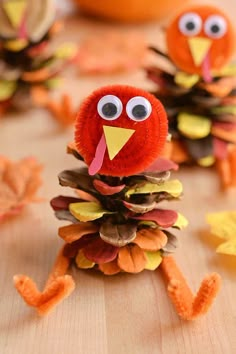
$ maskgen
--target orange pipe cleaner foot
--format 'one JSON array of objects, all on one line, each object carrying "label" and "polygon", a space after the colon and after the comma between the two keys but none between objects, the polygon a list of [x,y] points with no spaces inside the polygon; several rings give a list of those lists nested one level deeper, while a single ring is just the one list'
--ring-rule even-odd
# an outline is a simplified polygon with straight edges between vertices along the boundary
[{"label": "orange pipe cleaner foot", "polygon": [[168,257],[164,257],[161,266],[161,268],[168,282],[168,286],[167,288],[169,296],[177,312],[180,317],[186,320],[192,320],[201,315],[207,312],[211,305],[219,290],[221,280],[218,274],[214,273],[204,278],[197,294],[194,296],[181,272],[178,267],[173,257],[169,256]]},{"label": "orange pipe cleaner foot", "polygon": [[58,256],[54,266],[48,278],[47,282],[43,291],[41,293],[37,288],[35,282],[30,278],[24,275],[18,275],[14,276],[14,284],[18,292],[28,305],[36,308],[39,314],[44,315],[46,314],[73,291],[75,287],[74,281],[72,277],[68,275],[64,275],[69,267],[70,263],[69,259],[63,256],[64,246]]},{"label": "orange pipe cleaner foot", "polygon": [[229,146],[229,150],[227,158],[219,160],[217,160],[216,165],[216,167],[220,176],[223,188],[226,188],[232,186],[236,186],[236,149],[234,146],[230,147]]}]

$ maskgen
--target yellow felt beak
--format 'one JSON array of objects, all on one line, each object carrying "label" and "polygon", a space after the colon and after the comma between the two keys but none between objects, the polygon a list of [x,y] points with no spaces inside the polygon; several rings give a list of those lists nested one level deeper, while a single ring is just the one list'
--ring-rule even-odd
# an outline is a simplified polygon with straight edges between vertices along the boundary
[{"label": "yellow felt beak", "polygon": [[8,18],[12,25],[15,29],[18,29],[22,22],[23,17],[24,17],[27,5],[27,0],[12,0],[8,1],[4,1],[2,5]]},{"label": "yellow felt beak", "polygon": [[188,39],[188,42],[190,50],[194,63],[196,66],[200,66],[203,62],[211,46],[212,42],[210,39],[202,37],[193,37]]},{"label": "yellow felt beak", "polygon": [[123,128],[106,126],[103,126],[103,129],[105,137],[108,153],[110,160],[114,159],[114,158],[120,151],[128,141],[131,137],[134,134],[135,130]]}]

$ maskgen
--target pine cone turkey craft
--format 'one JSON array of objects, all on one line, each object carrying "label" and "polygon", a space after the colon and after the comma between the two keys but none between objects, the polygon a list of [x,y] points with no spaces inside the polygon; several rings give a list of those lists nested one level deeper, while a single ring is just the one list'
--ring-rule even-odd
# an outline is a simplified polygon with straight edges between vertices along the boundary
[{"label": "pine cone turkey craft", "polygon": [[75,58],[75,48],[67,44],[62,45],[53,51],[50,47],[50,42],[52,38],[58,31],[60,26],[59,22],[55,22],[55,6],[53,0],[0,0],[0,113],[2,114],[11,109],[26,109],[35,105],[52,107],[48,94],[49,90],[55,87],[58,81],[58,75],[64,68],[70,62]]},{"label": "pine cone turkey craft", "polygon": [[186,319],[192,319],[208,310],[218,290],[220,281],[219,277],[216,273],[205,277],[196,296],[193,295],[171,255],[177,245],[177,240],[172,231],[176,228],[181,229],[187,225],[186,219],[179,213],[161,207],[161,202],[177,199],[182,195],[182,186],[179,181],[169,179],[171,170],[177,168],[177,164],[160,157],[166,141],[168,131],[166,114],[160,101],[149,93],[137,88],[126,86],[109,86],[97,90],[88,97],[81,106],[76,120],[75,141],[67,150],[77,158],[84,161],[85,165],[79,169],[63,171],[59,176],[60,185],[74,188],[78,195],[73,197],[61,196],[54,198],[51,203],[57,217],[72,223],[59,229],[59,236],[65,241],[65,245],[60,253],[43,292],[39,292],[34,282],[29,278],[23,275],[15,277],[15,286],[28,305],[38,308],[39,313],[44,314],[72,291],[74,287],[73,279],[65,274],[71,262],[81,269],[94,268],[109,276],[120,272],[137,273],[145,269],[154,270],[160,267],[168,282],[168,293],[179,315]]},{"label": "pine cone turkey craft", "polygon": [[235,36],[230,21],[224,13],[216,8],[207,6],[195,6],[182,12],[169,25],[166,32],[167,53],[164,53],[157,48],[149,48],[159,56],[166,59],[169,65],[147,68],[148,78],[158,85],[154,93],[162,102],[167,112],[170,132],[173,138],[172,143],[172,159],[178,163],[196,163],[202,166],[210,166],[215,164],[220,174],[223,186],[236,185],[236,64],[228,64],[234,49]]}]

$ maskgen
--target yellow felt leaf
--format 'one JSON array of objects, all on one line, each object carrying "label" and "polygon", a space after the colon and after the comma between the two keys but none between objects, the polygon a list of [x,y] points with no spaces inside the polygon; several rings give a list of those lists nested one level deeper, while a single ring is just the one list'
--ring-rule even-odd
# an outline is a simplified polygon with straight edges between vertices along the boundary
[{"label": "yellow felt leaf", "polygon": [[216,250],[217,253],[219,253],[231,255],[236,255],[236,239],[232,240],[230,240],[221,244]]},{"label": "yellow felt leaf", "polygon": [[60,78],[51,78],[53,79],[46,80],[44,84],[48,87],[46,88],[53,89],[58,88],[61,84],[62,83],[62,79]]},{"label": "yellow felt leaf", "polygon": [[0,100],[3,101],[9,99],[14,93],[17,87],[17,83],[14,81],[9,81],[1,80],[0,83]]},{"label": "yellow felt leaf", "polygon": [[6,13],[8,18],[10,21],[13,27],[14,27],[17,29],[20,25],[24,16],[27,4],[27,1],[25,0],[13,0],[9,1],[5,1],[2,3],[2,7],[3,7]]},{"label": "yellow felt leaf", "polygon": [[16,52],[20,51],[27,47],[28,43],[29,42],[25,39],[21,38],[18,39],[5,41],[4,46],[5,48],[10,50]]},{"label": "yellow felt leaf", "polygon": [[54,53],[54,56],[59,59],[64,59],[71,58],[75,56],[78,50],[77,46],[75,44],[71,43],[68,43],[61,45],[59,48],[58,47]]},{"label": "yellow felt leaf", "polygon": [[197,160],[197,161],[200,166],[207,167],[211,166],[215,163],[215,159],[214,156],[207,156],[205,157]]},{"label": "yellow felt leaf", "polygon": [[117,127],[103,126],[104,133],[109,156],[110,160],[112,160],[120,151],[128,141],[133,134],[134,134],[135,130],[131,129],[121,128]]},{"label": "yellow felt leaf", "polygon": [[210,47],[212,43],[213,42],[209,39],[204,37],[191,37],[188,39],[189,47],[189,48],[191,52],[193,60],[196,66],[200,66],[205,58]]},{"label": "yellow felt leaf", "polygon": [[174,225],[173,226],[178,228],[181,229],[182,229],[188,226],[188,221],[182,214],[178,213],[178,217]]},{"label": "yellow felt leaf", "polygon": [[145,269],[154,271],[161,263],[162,261],[161,253],[160,251],[154,252],[147,252],[146,250],[145,255],[147,262],[145,266]]},{"label": "yellow felt leaf", "polygon": [[209,135],[211,131],[211,124],[212,126],[211,120],[206,117],[202,116],[194,115],[187,113],[180,113],[177,118],[179,131],[185,136],[191,139],[198,139],[203,138]]},{"label": "yellow felt leaf", "polygon": [[214,76],[223,76],[221,77],[230,76],[236,76],[236,63],[232,63],[228,65],[219,71],[214,71]]},{"label": "yellow felt leaf", "polygon": [[178,71],[175,76],[174,79],[174,80],[176,84],[185,88],[190,88],[194,86],[199,80],[200,79],[199,75],[195,74],[191,75],[184,72]]},{"label": "yellow felt leaf", "polygon": [[72,203],[69,205],[69,209],[72,215],[77,219],[82,222],[85,222],[95,220],[100,218],[105,214],[113,214],[113,212],[109,212],[108,210],[103,209],[101,205],[95,202],[81,202],[77,203]]},{"label": "yellow felt leaf", "polygon": [[165,192],[173,196],[174,197],[178,197],[182,194],[183,188],[181,182],[178,180],[168,180],[161,184],[154,184],[149,182],[145,182],[140,185],[135,186],[131,188],[126,192],[126,196],[129,197],[130,195],[137,194],[141,194],[158,193]]},{"label": "yellow felt leaf", "polygon": [[225,211],[227,212],[222,212],[207,214],[206,218],[208,223],[211,227],[211,233],[225,240],[236,239],[236,211]]},{"label": "yellow felt leaf", "polygon": [[212,110],[213,113],[218,114],[229,114],[236,115],[236,105],[230,105],[228,106],[216,107],[213,109]]},{"label": "yellow felt leaf", "polygon": [[87,259],[84,255],[83,251],[81,250],[80,250],[77,255],[75,261],[78,267],[82,269],[89,269],[94,267],[95,263]]}]

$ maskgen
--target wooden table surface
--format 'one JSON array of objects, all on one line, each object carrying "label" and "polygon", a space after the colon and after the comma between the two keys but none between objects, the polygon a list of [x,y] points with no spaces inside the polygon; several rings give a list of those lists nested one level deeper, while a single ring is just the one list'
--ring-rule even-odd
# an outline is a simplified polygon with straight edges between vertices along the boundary
[{"label": "wooden table surface", "polygon": [[[231,354],[236,353],[236,338],[235,334],[236,320],[236,258],[215,254],[215,248],[219,241],[209,235],[205,219],[205,213],[235,208],[236,190],[231,190],[227,193],[220,192],[217,177],[213,170],[197,168],[191,169],[181,169],[177,176],[184,184],[184,195],[183,200],[172,205],[189,219],[190,226],[180,234],[181,244],[176,253],[176,259],[192,289],[196,290],[205,274],[214,271],[219,273],[223,280],[222,289],[211,310],[206,316],[194,322],[185,322],[178,318],[168,298],[161,273],[145,271],[137,275],[120,275],[109,277],[100,274],[72,269],[71,271],[76,283],[76,290],[47,317],[41,318],[30,308],[26,307],[14,288],[12,278],[14,274],[26,274],[34,278],[38,285],[42,287],[62,242],[57,235],[57,228],[65,223],[57,221],[47,202],[53,197],[62,193],[66,194],[71,192],[58,186],[57,175],[63,169],[76,167],[77,163],[73,157],[66,155],[65,148],[67,143],[73,139],[73,128],[62,133],[44,110],[33,110],[17,116],[11,115],[0,122],[0,152],[15,160],[29,155],[35,155],[44,165],[43,178],[45,182],[39,193],[47,200],[42,204],[28,206],[22,215],[2,224],[0,228],[1,245],[0,268],[0,354],[149,354],[156,353],[173,354],[222,353]],[[66,74],[65,85],[60,91],[70,90],[74,103],[78,104],[91,90],[109,83],[124,83],[149,88],[143,72],[102,77],[78,77],[72,69]],[[68,22],[61,40],[68,39],[78,41],[89,32],[110,28],[114,26],[77,18]],[[116,26],[118,28],[134,28],[144,32],[153,44],[158,37],[159,32],[157,23],[137,26]],[[228,11],[232,14],[235,0],[224,2]]]}]

